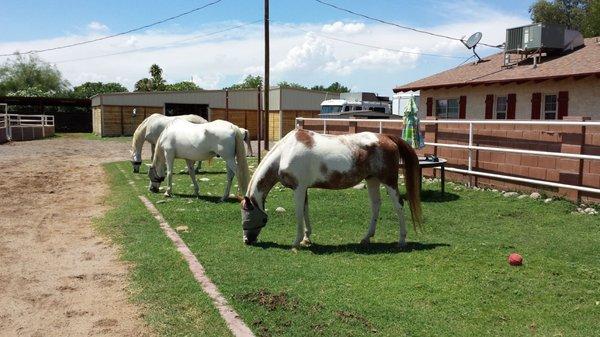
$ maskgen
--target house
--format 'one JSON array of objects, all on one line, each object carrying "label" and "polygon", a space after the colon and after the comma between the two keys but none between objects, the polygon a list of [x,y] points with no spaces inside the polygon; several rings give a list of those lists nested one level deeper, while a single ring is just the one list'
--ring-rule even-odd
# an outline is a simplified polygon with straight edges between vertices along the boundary
[{"label": "house", "polygon": [[[177,92],[143,92],[99,94],[91,98],[93,126],[93,133],[102,136],[111,136],[132,135],[139,124],[147,117],[154,113],[158,113],[173,116],[185,114],[195,114],[201,116],[210,121],[218,119],[227,120],[250,131],[252,139],[256,139],[258,127],[258,111],[264,106],[262,95],[254,88],[244,90],[201,90]],[[268,131],[270,140],[277,140],[287,133],[295,128],[295,118],[300,117],[318,117],[322,101],[333,98],[339,98],[339,94],[305,89],[272,87],[269,93],[270,106]]]},{"label": "house", "polygon": [[480,62],[460,66],[395,88],[395,93],[420,90],[420,100],[419,109],[422,116],[435,116],[439,118],[479,120],[484,119],[554,120],[569,116],[587,116],[594,120],[600,120],[600,37],[583,39],[583,45],[567,52],[543,54],[539,57],[526,57],[518,62],[506,64],[506,54],[502,52],[489,56]]}]

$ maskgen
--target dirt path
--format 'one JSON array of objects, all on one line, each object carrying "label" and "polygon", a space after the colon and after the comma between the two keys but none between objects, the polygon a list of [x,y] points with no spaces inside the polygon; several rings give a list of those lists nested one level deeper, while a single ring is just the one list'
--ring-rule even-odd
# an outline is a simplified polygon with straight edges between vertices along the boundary
[{"label": "dirt path", "polygon": [[108,191],[101,163],[127,159],[128,144],[123,142],[95,141],[72,138],[56,138],[47,140],[14,143],[0,146],[0,336],[145,336],[149,334],[138,309],[129,302],[126,285],[127,267],[119,261],[116,248],[92,230],[91,219],[107,211],[102,201]]}]

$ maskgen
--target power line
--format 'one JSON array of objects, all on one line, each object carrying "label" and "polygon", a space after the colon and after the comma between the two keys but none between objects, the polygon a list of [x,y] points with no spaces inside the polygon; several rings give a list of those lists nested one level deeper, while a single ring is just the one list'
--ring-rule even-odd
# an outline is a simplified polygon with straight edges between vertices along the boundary
[{"label": "power line", "polygon": [[[68,48],[100,41],[124,35],[134,32],[142,30],[179,18],[185,16],[221,2],[222,0],[216,0],[211,2],[204,5],[179,14],[142,26],[128,30],[123,32],[94,39],[79,42],[55,47],[37,50],[31,50],[19,54],[29,54],[38,53],[62,49]],[[9,54],[0,54],[0,57],[4,57],[13,56],[14,52]]]},{"label": "power line", "polygon": [[458,56],[438,54],[408,51],[390,48],[377,46],[363,43],[346,40],[326,35],[307,30],[297,27],[291,26],[287,26],[290,28],[299,30],[308,33],[324,38],[337,41],[359,46],[390,51],[408,54],[446,58],[461,59],[465,58],[462,56]]},{"label": "power line", "polygon": [[[392,22],[387,21],[364,14],[360,13],[344,8],[338,6],[321,0],[314,0],[317,2],[335,9],[349,13],[358,16],[385,24],[397,27],[403,29],[425,34],[433,36],[462,42],[462,39],[431,32],[407,26],[400,25]],[[494,48],[501,48],[500,46],[487,44],[485,43],[481,43],[479,44]]]},{"label": "power line", "polygon": [[118,52],[94,56],[72,59],[65,60],[49,63],[58,64],[72,62],[89,60],[94,59],[126,54],[138,52],[146,50],[157,49],[164,49],[173,47],[178,44],[180,44],[194,40],[207,37],[225,32],[260,22],[263,20],[256,20],[254,21],[234,26],[228,27],[224,29],[204,34],[197,35],[192,37],[180,40],[173,41],[165,44],[156,45]]}]

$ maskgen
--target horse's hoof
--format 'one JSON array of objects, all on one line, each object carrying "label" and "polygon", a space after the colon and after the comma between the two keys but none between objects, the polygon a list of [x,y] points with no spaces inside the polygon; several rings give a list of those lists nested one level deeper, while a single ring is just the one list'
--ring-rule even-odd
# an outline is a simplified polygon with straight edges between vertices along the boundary
[{"label": "horse's hoof", "polygon": [[171,195],[173,194],[166,192],[165,191],[164,196],[169,198],[173,196]]},{"label": "horse's hoof", "polygon": [[365,238],[361,240],[360,243],[361,245],[366,246],[370,244],[370,240],[369,238]]},{"label": "horse's hoof", "polygon": [[310,239],[306,238],[304,239],[300,242],[300,246],[307,247],[309,247],[312,243]]}]

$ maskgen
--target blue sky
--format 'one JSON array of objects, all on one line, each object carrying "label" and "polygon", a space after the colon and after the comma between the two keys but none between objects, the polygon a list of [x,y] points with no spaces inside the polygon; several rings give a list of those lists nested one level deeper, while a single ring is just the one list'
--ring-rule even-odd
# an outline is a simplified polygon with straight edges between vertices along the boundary
[{"label": "blue sky", "polygon": [[[272,70],[274,79],[293,81],[308,85],[339,81],[357,90],[370,90],[389,95],[393,86],[411,81],[457,65],[462,59],[428,57],[355,46],[327,39],[323,35],[405,51],[461,56],[471,55],[459,43],[408,32],[363,19],[322,5],[312,0],[271,0],[272,37]],[[206,39],[169,48],[147,50],[148,46],[162,45],[262,18],[262,0],[224,0],[215,6],[142,32],[85,46],[39,54],[41,58],[56,65],[74,86],[86,80],[120,81],[131,87],[135,80],[145,76],[148,68],[154,62],[162,66],[169,81],[192,80],[207,88],[219,88],[238,81],[247,73],[261,73],[262,60],[262,27],[258,25],[248,26]],[[41,48],[80,41],[126,30],[200,6],[208,1],[80,1],[54,1],[2,0],[0,53]],[[473,0],[458,2],[436,0],[414,1],[384,1],[330,0],[338,5],[386,20],[459,37],[478,31],[484,31],[483,42],[502,43],[505,28],[529,22],[528,9],[531,2],[522,0],[482,1]],[[144,51],[80,61],[70,60],[135,50],[146,47]],[[482,48],[482,54],[489,54],[493,50]]]}]

